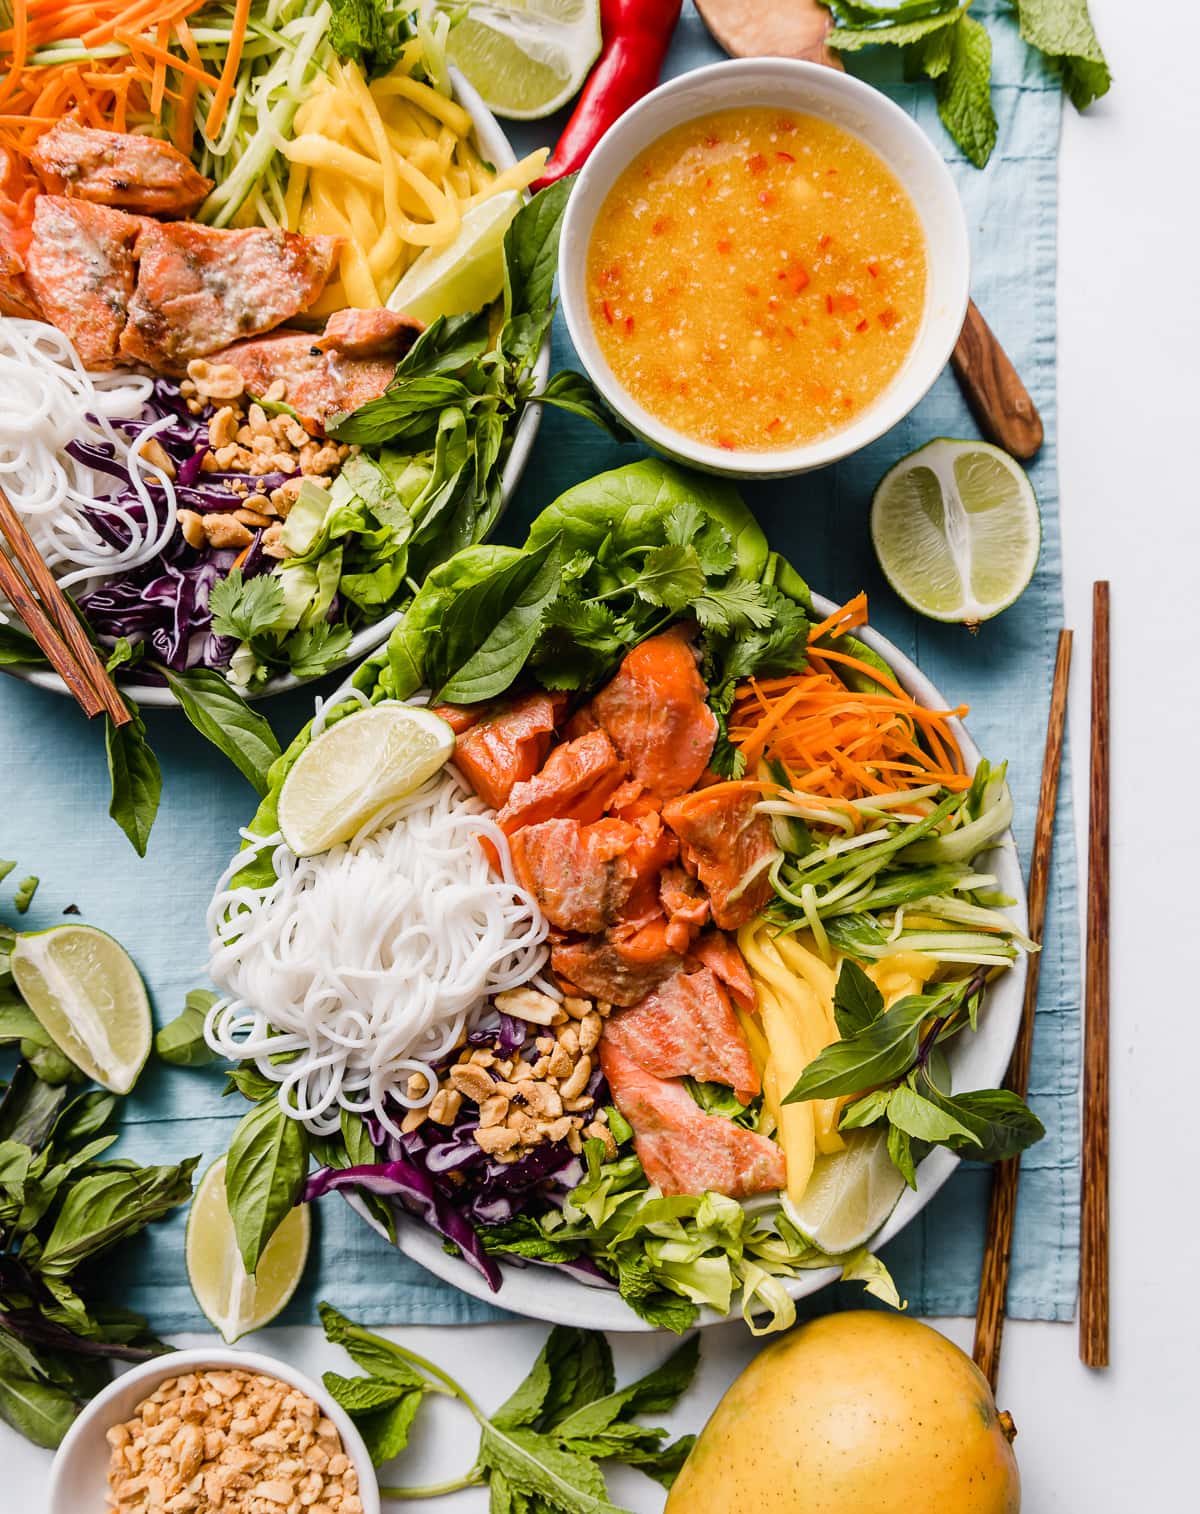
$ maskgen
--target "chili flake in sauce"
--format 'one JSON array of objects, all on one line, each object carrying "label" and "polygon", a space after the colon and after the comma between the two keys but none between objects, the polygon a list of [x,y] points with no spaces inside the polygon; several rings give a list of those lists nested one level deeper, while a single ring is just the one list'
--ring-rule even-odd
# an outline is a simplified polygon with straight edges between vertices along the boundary
[{"label": "chili flake in sauce", "polygon": [[913,203],[893,173],[866,144],[834,124],[804,114],[754,107],[716,113],[676,127],[636,158],[618,179],[597,216],[588,254],[588,307],[600,346],[619,383],[653,415],[685,436],[731,450],[763,451],[787,448],[823,438],[851,423],[881,394],[904,363],[921,323],[927,283],[924,235]]}]

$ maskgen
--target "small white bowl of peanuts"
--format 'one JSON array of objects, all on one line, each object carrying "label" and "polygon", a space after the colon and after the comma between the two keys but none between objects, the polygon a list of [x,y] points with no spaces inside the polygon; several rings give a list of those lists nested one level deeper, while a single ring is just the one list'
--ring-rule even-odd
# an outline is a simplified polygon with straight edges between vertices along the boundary
[{"label": "small white bowl of peanuts", "polygon": [[380,1514],[378,1486],[364,1442],[347,1415],[320,1384],[285,1363],[254,1352],[199,1347],[163,1355],[123,1373],[87,1404],[58,1448],[49,1479],[48,1514],[77,1514],[102,1508],[102,1493],[112,1514],[202,1514],[217,1508],[224,1514]]}]

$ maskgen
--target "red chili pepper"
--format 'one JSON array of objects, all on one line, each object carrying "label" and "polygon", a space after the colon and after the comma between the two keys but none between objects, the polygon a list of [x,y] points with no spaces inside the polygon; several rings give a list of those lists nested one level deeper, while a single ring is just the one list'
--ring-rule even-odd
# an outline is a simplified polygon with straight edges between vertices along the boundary
[{"label": "red chili pepper", "polygon": [[601,0],[602,52],[585,85],[575,109],[539,179],[530,187],[535,191],[580,168],[602,135],[619,117],[656,85],[681,8],[681,0]]}]

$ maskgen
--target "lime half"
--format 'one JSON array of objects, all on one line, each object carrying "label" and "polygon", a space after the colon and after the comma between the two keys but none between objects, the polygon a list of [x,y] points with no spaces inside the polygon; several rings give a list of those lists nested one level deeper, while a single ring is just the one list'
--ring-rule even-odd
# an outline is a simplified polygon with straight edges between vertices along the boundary
[{"label": "lime half", "polygon": [[348,839],[385,807],[415,791],[447,762],[454,750],[454,733],[443,719],[424,708],[388,701],[345,718],[323,732],[301,754],[284,781],[278,804],[278,821],[286,844],[298,856],[314,855]]},{"label": "lime half", "polygon": [[442,250],[427,249],[412,264],[386,301],[389,309],[406,313],[428,325],[440,315],[450,316],[479,310],[498,297],[504,286],[504,234],[523,202],[520,192],[511,189],[491,196],[466,212],[455,240]]},{"label": "lime half", "polygon": [[784,1202],[785,1211],[803,1234],[828,1254],[839,1255],[858,1249],[878,1231],[894,1208],[905,1187],[904,1179],[889,1157],[884,1130],[869,1129],[845,1132],[845,1150],[817,1156],[811,1179],[799,1203]]},{"label": "lime half", "polygon": [[491,0],[473,0],[468,9],[447,5],[440,8],[463,17],[452,27],[447,40],[447,54],[496,114],[513,119],[533,119],[548,116],[578,93],[601,49],[600,0],[514,0],[513,4]]},{"label": "lime half", "polygon": [[18,936],[12,951],[11,964],[15,984],[41,1025],[63,1052],[96,1083],[116,1094],[128,1094],[149,1054],[152,1037],[151,1013],[144,982],[128,953],[114,938],[91,926],[66,923],[47,930]]},{"label": "lime half", "polygon": [[301,1204],[290,1211],[267,1244],[254,1276],[248,1275],[243,1264],[225,1194],[226,1157],[222,1157],[207,1170],[192,1199],[186,1228],[185,1253],[189,1282],[201,1310],[228,1343],[271,1322],[289,1302],[302,1276],[309,1250],[311,1223],[308,1205]]},{"label": "lime half", "polygon": [[885,475],[874,495],[871,513],[872,540],[881,568],[896,593],[913,608],[930,618],[974,626],[1008,608],[1028,586],[1037,564],[1041,541],[1041,521],[1036,497],[1024,470],[1003,450],[979,441],[937,439],[903,459]]}]

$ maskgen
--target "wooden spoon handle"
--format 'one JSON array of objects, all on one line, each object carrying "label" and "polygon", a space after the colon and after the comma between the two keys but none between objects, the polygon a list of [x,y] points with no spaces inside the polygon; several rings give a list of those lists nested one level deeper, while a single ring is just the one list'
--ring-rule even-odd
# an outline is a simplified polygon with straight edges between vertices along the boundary
[{"label": "wooden spoon handle", "polygon": [[1044,428],[1036,407],[1012,363],[973,300],[969,304],[963,327],[951,357],[951,363],[960,387],[981,430],[986,438],[1020,460],[1027,461],[1037,453],[1044,439]]}]

